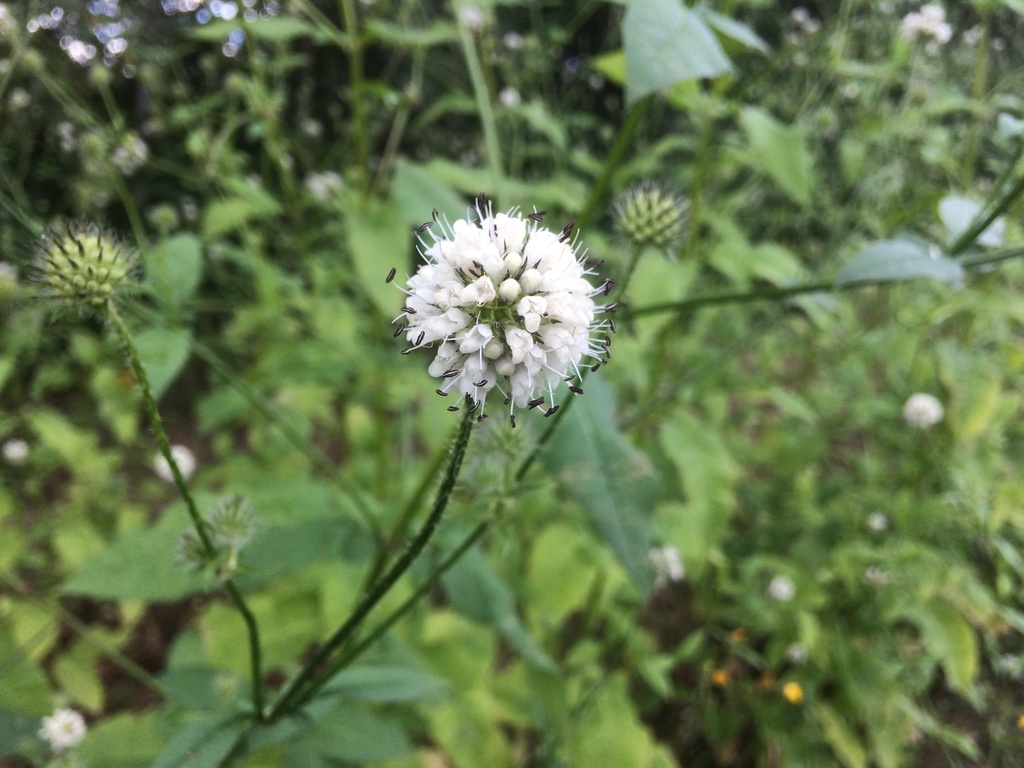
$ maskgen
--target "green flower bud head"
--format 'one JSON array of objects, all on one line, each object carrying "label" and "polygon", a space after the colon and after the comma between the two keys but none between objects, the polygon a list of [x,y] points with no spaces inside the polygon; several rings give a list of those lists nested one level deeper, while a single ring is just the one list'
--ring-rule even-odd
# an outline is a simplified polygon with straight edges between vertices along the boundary
[{"label": "green flower bud head", "polygon": [[242,495],[231,495],[220,500],[211,512],[209,518],[209,527],[214,539],[219,545],[235,551],[240,550],[248,541],[256,531],[257,523],[254,507],[251,501]]},{"label": "green flower bud head", "polygon": [[42,296],[69,305],[92,308],[99,308],[134,286],[133,273],[136,261],[136,255],[108,232],[93,224],[74,224],[65,222],[49,229],[44,233],[35,261],[35,280],[41,287]]},{"label": "green flower bud head", "polygon": [[687,200],[652,182],[643,182],[624,193],[615,203],[615,216],[618,229],[636,245],[666,249],[680,238],[684,232],[688,221],[689,205]]},{"label": "green flower bud head", "polygon": [[210,564],[211,559],[198,536],[194,531],[187,531],[181,535],[178,541],[176,556],[177,562],[193,572],[201,571]]}]

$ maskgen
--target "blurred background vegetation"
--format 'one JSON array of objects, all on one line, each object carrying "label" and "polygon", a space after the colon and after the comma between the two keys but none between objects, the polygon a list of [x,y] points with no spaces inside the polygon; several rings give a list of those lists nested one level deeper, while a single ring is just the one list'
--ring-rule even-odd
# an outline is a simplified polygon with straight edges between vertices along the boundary
[{"label": "blurred background vegetation", "polygon": [[[251,733],[235,764],[249,766],[829,766],[1020,766],[1024,734],[1024,477],[1021,221],[1024,4],[1015,0],[946,3],[947,34],[911,31],[909,2],[732,0],[691,8],[676,0],[450,3],[415,0],[76,0],[61,4],[16,0],[0,5],[0,699],[0,765],[45,765],[38,718],[63,705],[85,713],[90,729],[74,758],[96,766],[179,765],[195,743],[194,765],[226,765],[228,750],[204,741],[247,695],[243,627],[210,578],[187,573],[174,554],[188,517],[154,465],[155,447],[131,369],[98,319],[50,312],[32,297],[31,266],[41,229],[61,217],[103,223],[141,253],[143,288],[129,315],[171,438],[194,457],[193,488],[207,507],[225,492],[248,495],[262,519],[238,577],[264,632],[268,687],[279,687],[355,602],[368,567],[430,480],[456,421],[435,396],[424,358],[401,356],[390,323],[403,301],[384,276],[416,269],[413,229],[437,211],[458,219],[476,194],[577,224],[583,243],[607,276],[622,277],[632,248],[615,228],[612,201],[635,183],[654,179],[690,199],[689,230],[669,251],[646,251],[623,299],[612,356],[522,481],[510,471],[542,435],[544,423],[479,425],[452,511],[427,558],[388,602],[396,604],[482,517],[495,520],[489,534],[317,706],[306,728]],[[913,392],[934,394],[946,412],[930,429],[907,425],[901,411]],[[976,238],[963,235],[989,209],[1000,215]]]}]

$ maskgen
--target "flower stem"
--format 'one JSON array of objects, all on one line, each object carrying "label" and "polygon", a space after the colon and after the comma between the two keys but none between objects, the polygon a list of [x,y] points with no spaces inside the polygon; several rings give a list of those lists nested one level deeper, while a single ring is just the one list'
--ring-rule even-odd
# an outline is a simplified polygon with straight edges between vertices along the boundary
[{"label": "flower stem", "polygon": [[504,173],[502,168],[500,145],[493,108],[490,100],[481,62],[472,31],[460,20],[457,24],[459,37],[475,97],[477,109],[480,115],[488,164],[492,177],[493,190],[492,197],[502,198]]},{"label": "flower stem", "polygon": [[[170,442],[165,432],[149,380],[127,328],[113,302],[108,302],[106,308],[108,317],[128,355],[129,361],[142,391],[148,414],[161,454],[168,463],[176,486],[184,501],[197,535],[208,556],[214,557],[217,551],[210,537],[205,523],[171,450]],[[261,653],[258,629],[255,618],[238,589],[230,579],[224,579],[222,583],[246,624],[249,645],[253,704],[257,721],[263,719]]]},{"label": "flower stem", "polygon": [[385,597],[422,551],[436,530],[449,501],[468,446],[474,416],[467,407],[449,458],[448,466],[430,513],[419,531],[396,561],[364,596],[348,618],[325,643],[288,686],[272,708],[268,716],[269,720],[275,720],[293,711],[304,701],[330,679],[340,667],[335,668],[328,674],[314,679],[318,669],[328,660],[335,651],[350,640],[373,608]]}]

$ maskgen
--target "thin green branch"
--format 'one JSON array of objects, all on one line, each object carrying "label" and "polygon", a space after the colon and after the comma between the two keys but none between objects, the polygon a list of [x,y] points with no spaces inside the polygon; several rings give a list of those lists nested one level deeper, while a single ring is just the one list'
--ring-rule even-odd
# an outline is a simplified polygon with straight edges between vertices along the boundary
[{"label": "thin green branch", "polygon": [[421,552],[434,534],[447,507],[468,446],[474,416],[467,407],[449,458],[449,464],[430,513],[418,533],[409,543],[405,550],[383,576],[363,597],[348,618],[325,643],[288,686],[271,709],[268,718],[274,720],[294,711],[302,697],[312,693],[329,678],[318,678],[313,682],[317,672],[339,648],[349,641],[372,610],[393,587]]},{"label": "thin green branch", "polygon": [[490,197],[503,200],[504,174],[501,161],[501,151],[494,110],[490,98],[473,32],[460,19],[457,23],[459,38],[471,83],[484,134],[485,150],[492,179],[493,188]]},{"label": "thin green branch", "polygon": [[[172,452],[170,442],[166,434],[146,372],[130,334],[113,301],[107,303],[107,316],[127,353],[130,364],[141,388],[148,415],[156,437],[159,449],[169,466],[176,486],[185,503],[197,535],[208,556],[215,558],[217,551],[210,537],[205,523]],[[261,653],[258,629],[255,618],[238,589],[230,579],[223,579],[222,583],[246,624],[249,645],[253,704],[258,721],[263,719]]]}]

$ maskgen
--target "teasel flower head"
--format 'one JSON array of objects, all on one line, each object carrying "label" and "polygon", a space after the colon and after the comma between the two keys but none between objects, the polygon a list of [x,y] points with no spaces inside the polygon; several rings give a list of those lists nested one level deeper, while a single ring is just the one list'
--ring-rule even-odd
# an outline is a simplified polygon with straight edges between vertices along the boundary
[{"label": "teasel flower head", "polygon": [[137,258],[135,253],[109,232],[93,224],[63,222],[46,230],[41,239],[34,262],[34,279],[40,289],[41,296],[66,306],[95,310],[135,288],[134,274]]},{"label": "teasel flower head", "polygon": [[648,246],[667,251],[684,235],[689,218],[689,201],[660,184],[652,181],[645,181],[639,183],[621,195],[613,207],[617,227],[635,246],[642,247]]},{"label": "teasel flower head", "polygon": [[548,416],[558,409],[556,390],[564,386],[573,394],[582,394],[582,367],[596,368],[607,361],[613,320],[597,320],[598,313],[615,311],[615,304],[599,306],[594,297],[609,292],[611,280],[593,284],[593,273],[573,236],[574,222],[555,232],[542,226],[545,211],[524,214],[518,208],[496,215],[483,195],[476,202],[475,216],[449,224],[437,215],[417,230],[423,263],[403,289],[407,296],[395,335],[404,335],[410,346],[402,354],[428,348],[434,356],[428,372],[439,379],[438,395],[462,394],[471,412],[479,412],[479,421],[486,417],[485,404],[501,397],[514,427],[516,408],[543,408]]}]

